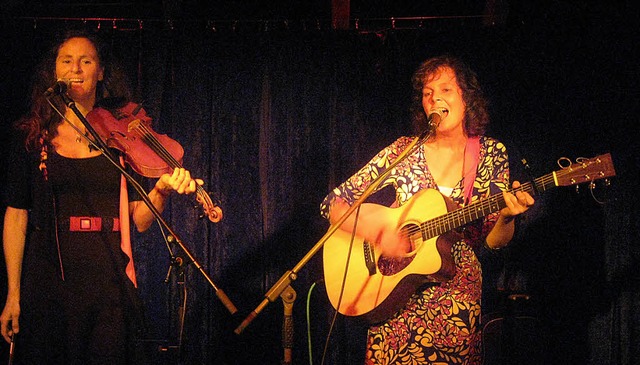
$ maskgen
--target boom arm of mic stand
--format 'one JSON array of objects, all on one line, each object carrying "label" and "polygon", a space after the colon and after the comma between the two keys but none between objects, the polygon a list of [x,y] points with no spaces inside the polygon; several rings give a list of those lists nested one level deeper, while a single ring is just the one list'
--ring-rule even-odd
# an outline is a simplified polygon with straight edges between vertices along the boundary
[{"label": "boom arm of mic stand", "polygon": [[346,220],[375,190],[397,164],[401,162],[426,140],[431,133],[427,130],[424,134],[414,139],[411,143],[396,160],[387,167],[387,169],[374,180],[363,193],[361,197],[355,201],[336,223],[331,226],[325,234],[299,262],[294,268],[286,272],[271,288],[265,295],[265,299],[256,307],[234,331],[236,334],[240,334],[257,316],[269,303],[275,301],[288,286],[297,278],[297,274],[306,263],[322,248],[325,243]]},{"label": "boom arm of mic stand", "polygon": [[178,236],[163,218],[158,210],[153,204],[145,191],[125,170],[116,160],[111,154],[106,144],[87,120],[78,109],[74,101],[67,97],[62,97],[68,107],[73,111],[84,125],[88,132],[92,135],[95,146],[114,166],[116,166],[123,175],[134,187],[150,210],[155,217],[160,223],[175,239],[175,241],[190,261],[203,276],[212,287],[216,295],[231,314],[235,314],[238,310],[235,306],[223,291],[215,285],[215,284]]}]

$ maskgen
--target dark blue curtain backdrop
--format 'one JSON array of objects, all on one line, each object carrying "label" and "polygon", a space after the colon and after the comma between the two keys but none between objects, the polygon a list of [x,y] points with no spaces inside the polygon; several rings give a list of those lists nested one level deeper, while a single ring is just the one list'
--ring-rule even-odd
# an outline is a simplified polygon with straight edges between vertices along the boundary
[{"label": "dark blue curtain backdrop", "polygon": [[[446,52],[460,56],[476,70],[491,102],[492,125],[489,134],[502,140],[510,151],[514,178],[528,180],[558,169],[557,158],[589,157],[611,151],[617,172],[610,187],[559,188],[538,197],[538,205],[528,214],[511,246],[496,254],[482,253],[485,275],[485,315],[500,318],[512,316],[515,320],[486,343],[505,343],[504,332],[513,331],[511,339],[523,339],[518,348],[487,347],[489,353],[506,353],[510,349],[544,347],[545,364],[632,364],[640,362],[639,267],[637,170],[640,164],[637,121],[638,105],[637,27],[626,21],[625,10],[611,12],[562,10],[487,27],[477,21],[453,20],[428,23],[418,28],[350,31],[248,24],[213,29],[207,22],[147,22],[142,26],[101,27],[101,32],[110,40],[125,66],[138,101],[143,102],[156,130],[169,135],[185,147],[184,163],[221,204],[225,219],[215,224],[200,218],[192,197],[172,197],[164,215],[207,273],[240,310],[233,316],[223,307],[210,286],[192,264],[171,273],[165,283],[171,258],[158,226],[134,238],[140,288],[152,330],[145,344],[157,364],[279,364],[283,357],[282,338],[283,302],[279,299],[267,305],[240,336],[233,332],[243,319],[263,301],[265,293],[315,245],[329,227],[319,215],[319,204],[328,191],[363,165],[375,152],[411,129],[408,120],[410,76],[421,60]],[[82,21],[4,19],[2,26],[2,140],[5,145],[10,124],[27,109],[28,79],[55,30],[81,25]],[[320,252],[304,264],[292,286],[297,295],[294,305],[294,364],[309,363],[308,342],[312,343],[313,363],[320,364],[332,314],[322,287],[322,262]],[[360,324],[339,317],[329,341],[326,364],[360,364],[365,330]],[[531,295],[528,301],[505,299],[515,292]],[[183,337],[179,337],[181,308],[185,310]],[[518,326],[523,317],[534,318],[534,325]],[[311,324],[308,338],[307,307]],[[181,344],[181,359],[174,348]],[[523,169],[522,158],[531,169]]]}]

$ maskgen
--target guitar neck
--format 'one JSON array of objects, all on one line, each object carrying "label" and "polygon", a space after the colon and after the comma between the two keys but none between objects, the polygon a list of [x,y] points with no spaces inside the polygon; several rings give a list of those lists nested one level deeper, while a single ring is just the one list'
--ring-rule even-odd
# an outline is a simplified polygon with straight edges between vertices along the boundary
[{"label": "guitar neck", "polygon": [[[458,228],[492,213],[500,210],[506,206],[503,195],[504,194],[500,193],[479,201],[430,220],[421,224],[420,226],[423,239],[427,239],[435,237]],[[543,192],[549,189],[557,186],[556,175],[552,172],[536,179],[531,182],[524,183],[518,189],[508,190],[511,192],[523,191],[533,195],[539,192]]]}]

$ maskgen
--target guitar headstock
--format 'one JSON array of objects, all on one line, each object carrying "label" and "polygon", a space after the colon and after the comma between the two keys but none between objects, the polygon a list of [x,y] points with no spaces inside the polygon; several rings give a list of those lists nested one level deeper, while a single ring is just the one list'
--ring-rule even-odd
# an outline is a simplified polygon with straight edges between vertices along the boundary
[{"label": "guitar headstock", "polygon": [[610,153],[606,153],[589,159],[579,159],[574,163],[553,173],[557,186],[569,186],[615,176],[615,172]]}]

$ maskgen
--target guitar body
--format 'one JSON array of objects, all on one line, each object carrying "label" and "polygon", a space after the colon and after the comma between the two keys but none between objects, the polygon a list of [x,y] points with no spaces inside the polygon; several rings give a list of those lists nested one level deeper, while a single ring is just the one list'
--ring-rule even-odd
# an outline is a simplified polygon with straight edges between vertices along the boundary
[{"label": "guitar body", "polygon": [[[343,315],[362,318],[371,323],[376,323],[387,319],[402,307],[419,286],[428,283],[435,284],[451,278],[456,273],[451,255],[452,233],[423,240],[419,231],[409,236],[414,249],[405,259],[391,263],[394,259],[381,256],[380,252],[376,252],[374,245],[364,241],[361,237],[355,236],[350,256],[349,252],[352,233],[339,229],[325,242],[323,250],[324,279],[329,299],[334,308]],[[422,222],[446,213],[456,204],[446,199],[437,190],[427,189],[419,192],[406,204],[397,208],[386,208],[383,213],[391,216],[393,221],[398,222],[397,230],[406,229],[411,231]],[[373,259],[367,262],[367,255]],[[345,282],[345,267],[347,271]]]},{"label": "guitar body", "polygon": [[[372,323],[380,322],[390,317],[405,304],[412,293],[421,285],[449,280],[455,273],[451,250],[452,243],[459,239],[455,230],[488,214],[499,211],[507,205],[501,192],[464,207],[459,208],[449,199],[441,195],[437,190],[427,189],[419,192],[400,208],[382,208],[375,213],[383,215],[382,222],[397,222],[396,228],[407,236],[412,245],[411,252],[401,259],[394,259],[380,255],[373,245],[356,236],[351,247],[352,234],[340,229],[336,230],[324,243],[323,259],[325,283],[329,299],[334,308],[343,315],[363,318]],[[523,184],[517,189],[531,194],[540,193],[557,186],[569,186],[585,183],[593,184],[595,180],[604,179],[616,175],[611,156],[607,153],[590,159],[580,158],[577,162]]]}]

